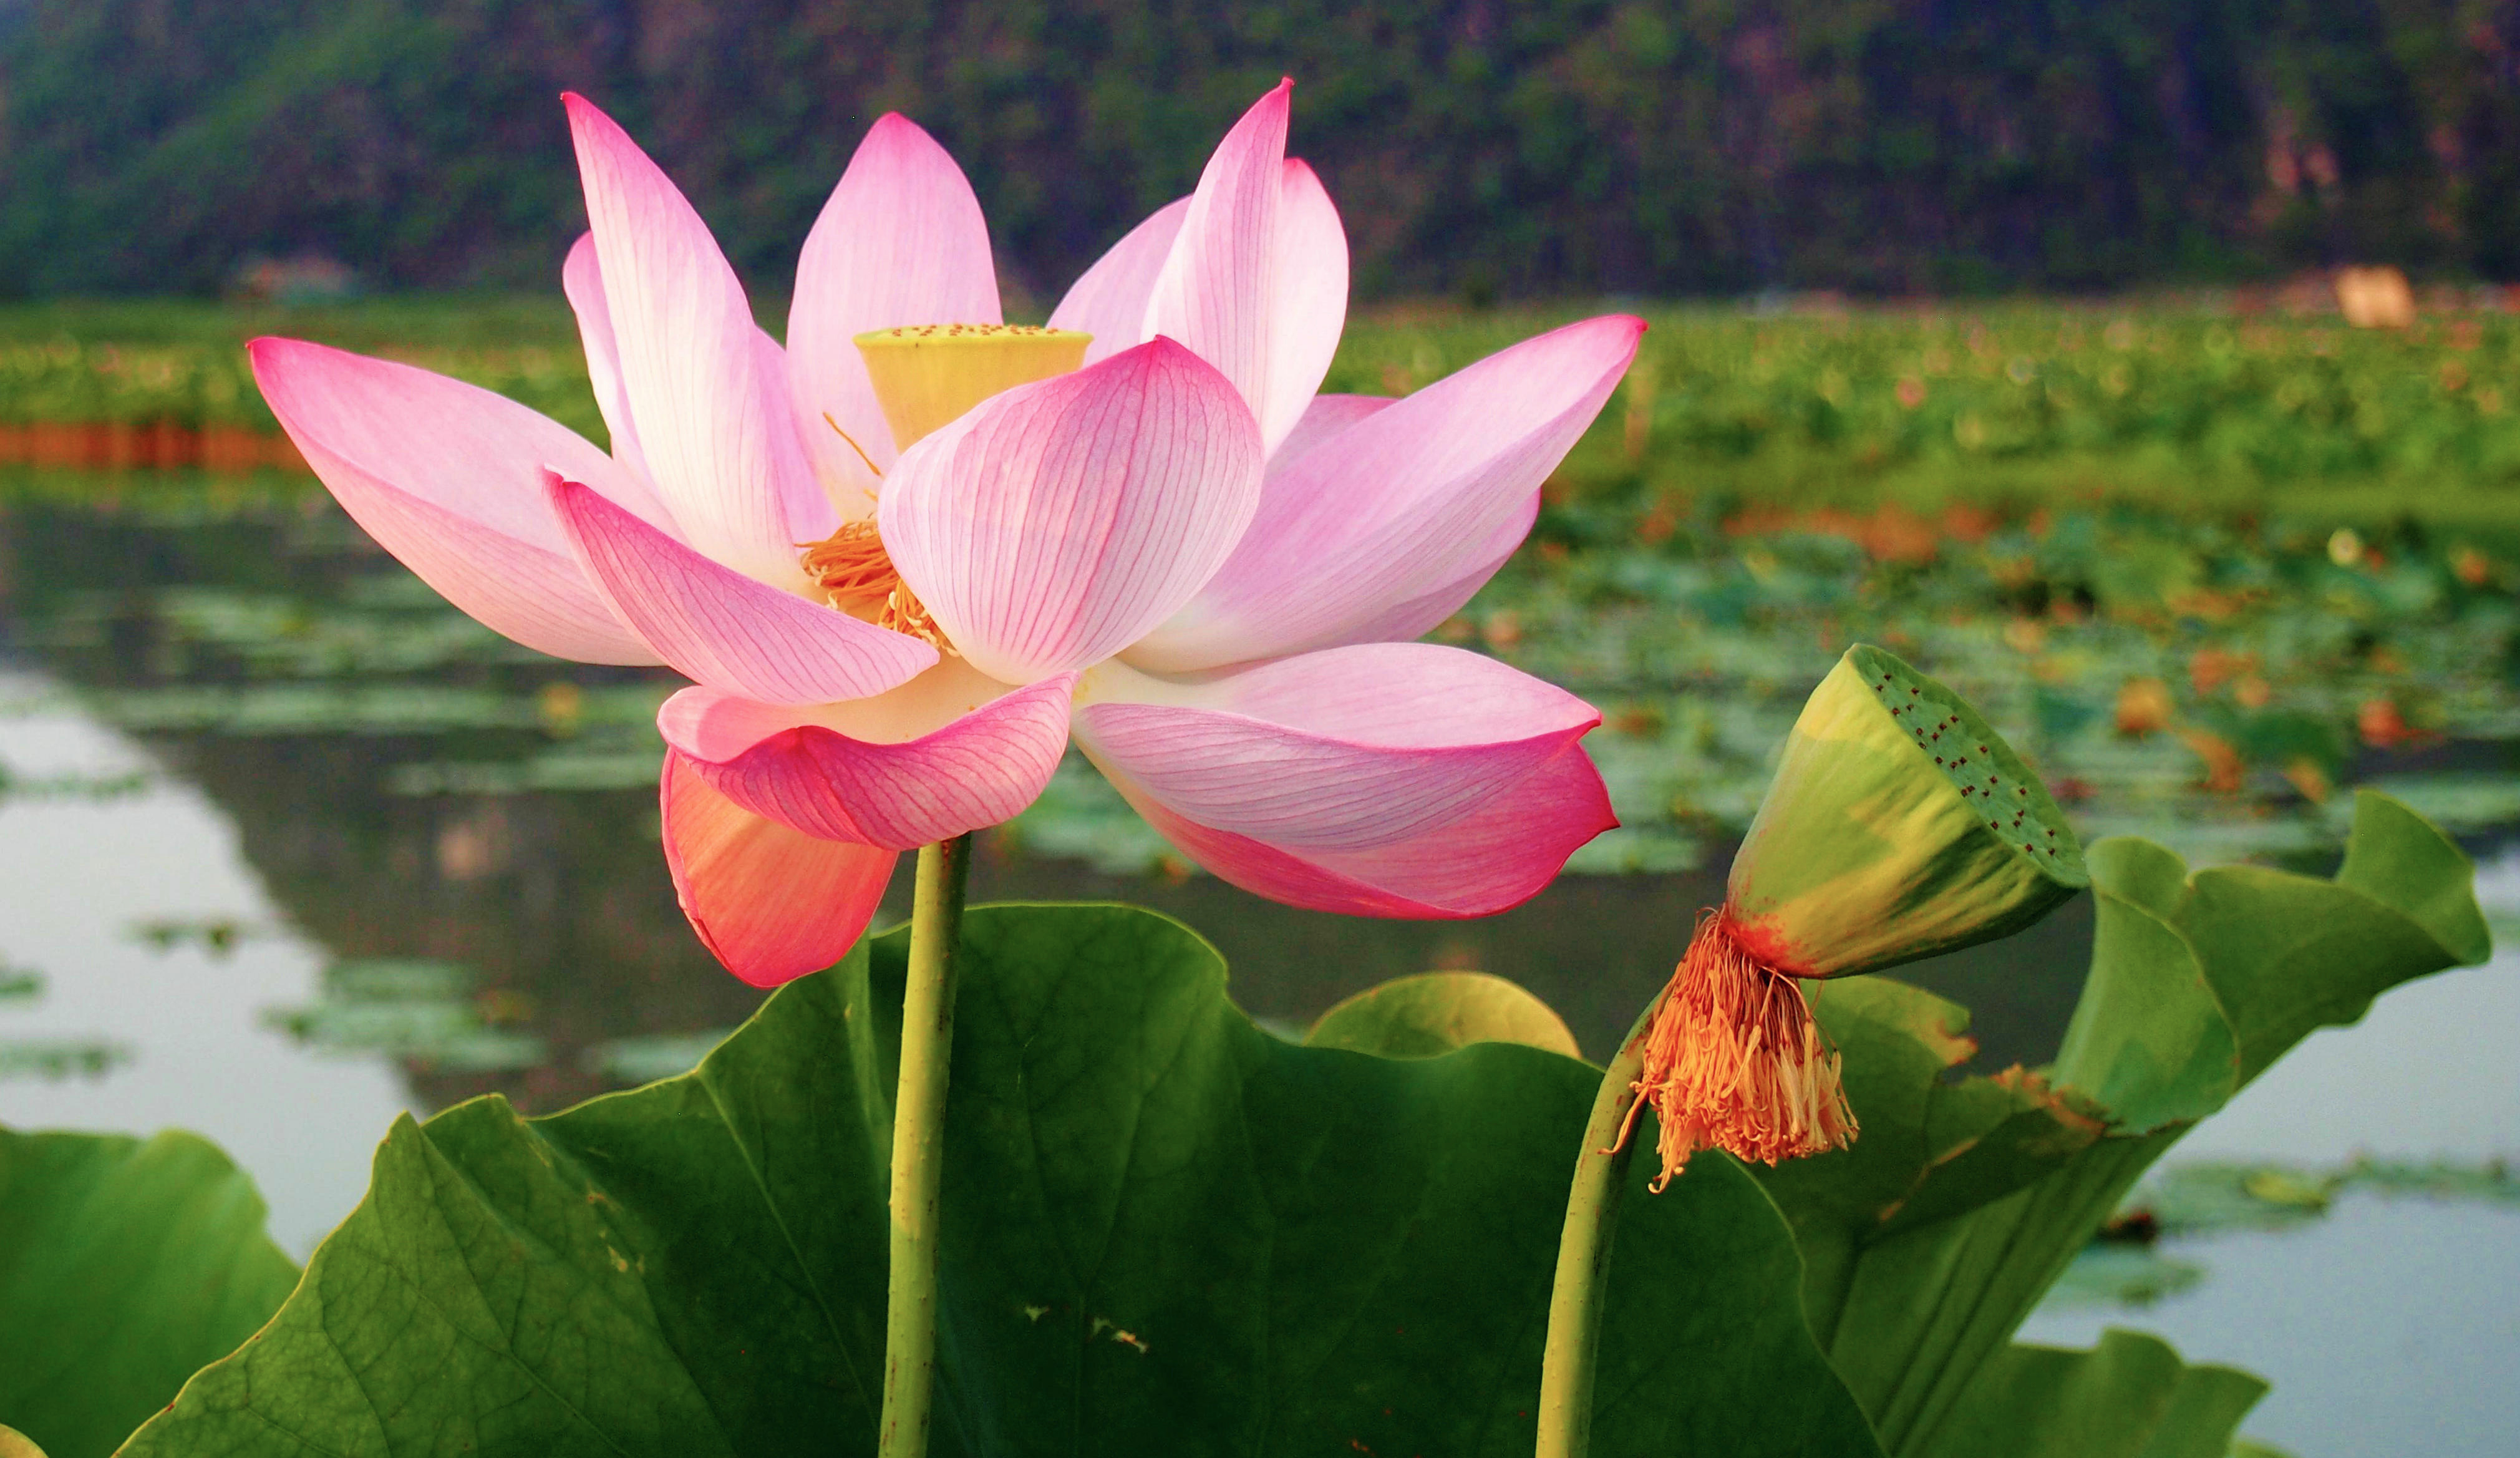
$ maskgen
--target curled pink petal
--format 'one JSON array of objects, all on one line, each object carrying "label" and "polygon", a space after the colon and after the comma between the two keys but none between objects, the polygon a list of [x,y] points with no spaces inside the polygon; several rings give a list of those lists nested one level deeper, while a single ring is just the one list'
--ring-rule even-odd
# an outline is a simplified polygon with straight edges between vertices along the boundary
[{"label": "curled pink petal", "polygon": [[575,561],[539,484],[544,467],[573,471],[608,492],[635,495],[635,487],[601,450],[563,427],[497,394],[423,370],[297,341],[266,338],[251,342],[248,351],[256,382],[284,429],[346,512],[388,551],[456,606],[494,630],[535,650],[583,662],[652,664],[657,659],[608,606]]},{"label": "curled pink petal", "polygon": [[864,843],[813,838],[744,809],[712,789],[682,756],[669,751],[659,786],[665,854],[682,908],[704,944],[737,978],[761,988],[779,985],[838,962],[863,933],[878,908],[898,856],[894,851]]},{"label": "curled pink petal", "polygon": [[619,367],[620,386],[652,484],[690,543],[713,559],[768,582],[797,582],[794,543],[810,538],[786,510],[791,496],[819,493],[791,413],[784,369],[773,369],[740,285],[702,221],[672,183],[617,125],[582,97],[565,96]]},{"label": "curled pink petal", "polygon": [[877,699],[798,708],[760,704],[703,687],[679,692],[658,714],[668,743],[721,793],[751,810],[805,833],[907,849],[1008,821],[1037,798],[1064,753],[1073,673],[1012,690],[950,660],[919,680]]},{"label": "curled pink petal", "polygon": [[897,570],[959,652],[990,677],[1018,684],[1100,662],[1130,644],[1191,598],[1234,549],[1258,503],[1262,463],[1256,425],[1228,381],[1178,343],[1161,338],[1074,373],[1011,389],[982,403],[905,452],[886,485],[878,515],[880,537]]},{"label": "curled pink petal", "polygon": [[898,453],[854,341],[859,334],[896,326],[937,323],[999,323],[1003,316],[983,212],[963,172],[926,131],[895,113],[877,120],[859,147],[802,247],[788,327],[788,366],[800,430],[812,447],[817,472],[849,516],[860,517],[875,498],[876,481],[859,450],[879,470],[888,470]]},{"label": "curled pink petal", "polygon": [[698,681],[774,704],[814,704],[876,695],[913,678],[938,661],[928,644],[767,586],[682,545],[583,486],[554,476],[547,480],[551,499],[583,567],[613,609],[665,662]]},{"label": "curled pink petal", "polygon": [[1193,685],[1167,683],[1114,668],[1098,669],[1076,713],[1076,738],[1108,772],[1127,779],[1139,795],[1204,828],[1245,836],[1290,850],[1353,851],[1411,841],[1462,819],[1510,790],[1599,722],[1598,710],[1568,693],[1483,656],[1430,644],[1371,644],[1297,656]]},{"label": "curled pink petal", "polygon": [[1130,652],[1130,662],[1154,671],[1187,671],[1349,641],[1353,630],[1397,607],[1442,595],[1466,575],[1495,565],[1498,536],[1530,513],[1535,492],[1595,418],[1633,358],[1643,321],[1608,315],[1561,328],[1506,349],[1373,414],[1311,448],[1269,480],[1262,507],[1232,558],[1184,612]]},{"label": "curled pink petal", "polygon": [[[1223,139],[1205,166],[1151,295],[1148,334],[1172,337],[1214,366],[1241,394],[1266,432],[1272,418],[1270,343],[1282,205],[1286,189],[1282,164],[1293,83],[1283,81],[1250,108]],[[1300,401],[1278,433],[1290,427]]]},{"label": "curled pink petal", "polygon": [[1054,328],[1082,331],[1093,335],[1084,361],[1089,365],[1150,339],[1148,320],[1152,293],[1190,207],[1192,199],[1182,198],[1164,205],[1136,226],[1076,280],[1047,321]]},{"label": "curled pink petal", "polygon": [[1262,398],[1255,404],[1266,448],[1275,454],[1305,414],[1331,362],[1343,329],[1349,283],[1349,258],[1343,227],[1333,204],[1314,171],[1301,159],[1287,159],[1282,164],[1282,192],[1268,301],[1267,367]]},{"label": "curled pink petal", "polygon": [[1494,914],[1519,904],[1544,888],[1577,847],[1617,823],[1598,774],[1580,746],[1570,746],[1503,795],[1459,820],[1412,839],[1360,850],[1292,849],[1197,824],[1171,810],[1116,773],[1112,781],[1156,829],[1193,860],[1232,885],[1278,901],[1314,910],[1391,918],[1457,919]]}]

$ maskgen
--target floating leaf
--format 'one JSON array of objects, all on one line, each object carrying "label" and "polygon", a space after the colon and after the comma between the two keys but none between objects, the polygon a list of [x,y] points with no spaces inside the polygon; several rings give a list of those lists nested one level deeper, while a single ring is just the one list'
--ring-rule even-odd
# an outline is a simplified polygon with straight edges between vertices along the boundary
[{"label": "floating leaf", "polygon": [[[249,1181],[217,1148],[195,1135],[170,1131],[149,1139],[78,1133],[22,1133],[0,1128],[0,1419],[57,1458],[101,1458],[171,1399],[193,1371],[235,1348],[277,1309],[297,1279],[297,1268],[264,1234],[265,1207]],[[0,1458],[10,1455],[10,1434],[0,1429]]]},{"label": "floating leaf", "polygon": [[[1177,924],[1127,907],[981,907],[968,916],[945,1171],[937,1454],[1439,1452],[1499,1458],[1530,1451],[1545,1315],[1569,1168],[1598,1072],[1566,1057],[1501,1043],[1407,1062],[1289,1045],[1259,1030],[1228,1002],[1216,953]],[[395,1126],[380,1152],[371,1195],[315,1255],[299,1293],[243,1351],[207,1370],[131,1444],[133,1458],[253,1450],[374,1454],[408,1446],[481,1454],[871,1452],[883,1325],[886,1140],[906,936],[896,932],[780,993],[692,1074],[530,1121],[494,1097]],[[1681,1189],[1647,1198],[1641,1170],[1624,1214],[1596,1429],[1601,1452],[1875,1453],[1863,1417],[1814,1346],[1793,1300],[1801,1267],[1776,1209],[1737,1165],[1710,1159]]]},{"label": "floating leaf", "polygon": [[1347,998],[1323,1014],[1303,1040],[1308,1046],[1341,1048],[1391,1058],[1428,1058],[1481,1042],[1516,1043],[1580,1058],[1577,1043],[1561,1018],[1539,998],[1508,980],[1474,972],[1434,972],[1395,980]]}]

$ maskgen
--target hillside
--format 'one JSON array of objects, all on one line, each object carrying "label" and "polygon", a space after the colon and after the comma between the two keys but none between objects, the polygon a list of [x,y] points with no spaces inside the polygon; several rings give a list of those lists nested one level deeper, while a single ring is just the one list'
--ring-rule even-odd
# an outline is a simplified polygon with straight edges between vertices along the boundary
[{"label": "hillside", "polygon": [[252,253],[329,252],[384,288],[547,284],[580,215],[557,92],[583,89],[623,119],[685,184],[747,273],[775,285],[866,122],[898,108],[935,130],[971,171],[1014,281],[1048,295],[1143,211],[1187,188],[1221,126],[1282,71],[1299,78],[1295,148],[1321,167],[1348,216],[1363,293],[1681,295],[1823,287],[1883,294],[2115,287],[2242,276],[2367,257],[2449,278],[2520,273],[2520,5],[2499,0],[1393,0],[1377,5],[913,0],[0,0],[0,292],[211,292]]}]

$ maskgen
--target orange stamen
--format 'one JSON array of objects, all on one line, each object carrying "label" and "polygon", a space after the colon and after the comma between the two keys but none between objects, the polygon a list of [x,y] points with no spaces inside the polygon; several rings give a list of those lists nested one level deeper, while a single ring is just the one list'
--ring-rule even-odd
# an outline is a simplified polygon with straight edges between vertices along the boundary
[{"label": "orange stamen", "polygon": [[1725,912],[1706,913],[1657,1008],[1646,1036],[1639,1093],[1613,1149],[1626,1143],[1639,1111],[1649,1103],[1657,1114],[1662,1170],[1652,1187],[1657,1193],[1679,1174],[1695,1150],[1711,1147],[1769,1164],[1843,1147],[1855,1137],[1858,1125],[1842,1089],[1841,1056],[1825,1042],[1797,980],[1762,965],[1741,946]]},{"label": "orange stamen", "polygon": [[802,547],[801,565],[831,606],[889,629],[922,639],[945,654],[954,652],[928,612],[895,570],[872,519],[843,524],[831,538]]}]

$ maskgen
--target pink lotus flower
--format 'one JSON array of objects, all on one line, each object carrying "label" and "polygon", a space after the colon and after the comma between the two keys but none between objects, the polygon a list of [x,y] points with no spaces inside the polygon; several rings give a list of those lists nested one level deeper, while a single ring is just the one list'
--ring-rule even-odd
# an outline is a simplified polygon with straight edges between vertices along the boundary
[{"label": "pink lotus flower", "polygon": [[[706,227],[660,170],[591,103],[567,98],[592,225],[563,269],[612,453],[506,398],[417,369],[281,339],[251,344],[255,376],[284,426],[353,519],[458,607],[525,646],[584,662],[668,664],[697,681],[662,709],[665,847],[685,911],[729,969],[765,986],[830,964],[864,931],[899,851],[1010,819],[1039,796],[1072,736],[1126,797],[1192,858],[1232,883],[1292,904],[1375,916],[1463,917],[1503,910],[1539,890],[1577,846],[1616,822],[1580,740],[1599,716],[1577,698],[1478,654],[1411,642],[1464,605],[1528,533],[1543,480],[1592,421],[1633,356],[1642,322],[1601,317],[1529,340],[1401,400],[1316,394],[1343,325],[1348,262],[1340,221],[1312,170],[1283,154],[1290,88],[1282,84],[1228,133],[1192,195],[1150,215],[1077,282],[1051,320],[1092,342],[1022,331],[904,327],[998,325],[1001,314],[983,217],[962,172],[922,129],[888,114],[863,142],[803,248],[785,351],[761,331]],[[933,364],[923,376],[859,336],[885,330]]]}]

